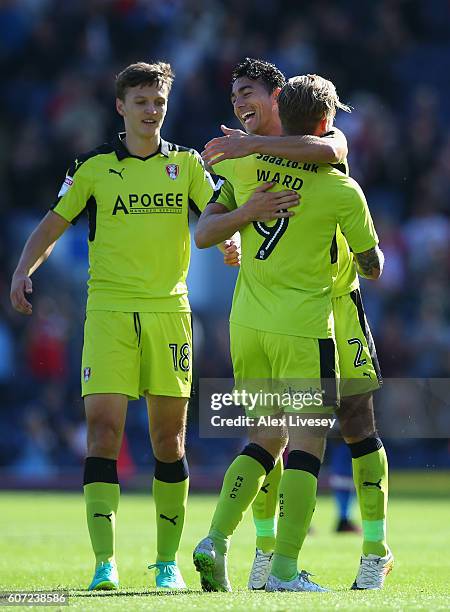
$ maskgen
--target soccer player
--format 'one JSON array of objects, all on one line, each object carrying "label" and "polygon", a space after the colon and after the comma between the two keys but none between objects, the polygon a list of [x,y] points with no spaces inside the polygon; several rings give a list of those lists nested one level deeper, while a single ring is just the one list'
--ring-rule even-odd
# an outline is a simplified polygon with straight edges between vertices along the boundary
[{"label": "soccer player", "polygon": [[166,113],[169,94],[174,77],[170,65],[162,62],[151,64],[141,62],[126,67],[116,78],[116,110],[124,119],[125,131],[109,143],[78,157],[69,169],[54,205],[28,239],[12,279],[11,300],[15,310],[30,315],[33,309],[26,297],[32,290],[31,275],[49,254],[55,241],[87,210],[89,218],[89,272],[87,309],[81,370],[81,381],[87,421],[87,455],[84,471],[84,492],[88,527],[96,564],[90,590],[117,589],[119,581],[115,558],[115,525],[120,493],[117,471],[117,460],[124,429],[128,400],[146,396],[150,436],[155,458],[153,493],[156,510],[157,544],[156,571],[156,586],[174,589],[186,588],[176,562],[176,556],[183,528],[189,481],[184,445],[187,405],[191,387],[191,317],[186,284],[190,253],[188,206],[200,212],[212,198],[214,184],[197,152],[163,140],[160,133]]},{"label": "soccer player", "polygon": [[[227,179],[215,201],[208,206],[197,229],[196,240],[199,247],[207,247],[240,229],[242,238],[242,261],[230,318],[231,352],[236,379],[265,378],[330,378],[336,369],[331,328],[331,291],[333,264],[337,262],[336,239],[337,223],[342,227],[354,252],[361,273],[368,278],[377,278],[381,274],[383,259],[363,193],[355,182],[331,166],[293,163],[280,157],[259,154],[241,160],[220,163],[218,173]],[[314,507],[318,473],[325,441],[315,438],[306,439],[296,429],[289,429],[290,451],[285,472],[280,481],[280,516],[271,573],[265,590],[324,590],[297,569],[297,558],[309,525]],[[283,437],[269,439],[258,432],[250,434],[251,442],[231,465],[227,472],[209,534],[195,549],[194,558],[203,586],[212,590],[226,590],[230,588],[226,575],[226,553],[230,537],[285,445]],[[280,117],[286,135],[311,134],[321,137],[329,131],[337,108],[347,108],[340,103],[333,85],[321,77],[309,76],[291,79],[280,94]],[[295,213],[288,209],[296,204],[280,197],[279,207],[269,209],[277,223],[270,225],[260,222],[269,218],[263,199],[258,205],[246,203],[250,191],[259,184],[258,193],[262,196],[269,187],[293,187],[301,192],[301,208]],[[244,121],[259,120],[259,106],[252,101],[252,91],[261,85],[246,77],[235,80],[232,92]],[[379,440],[373,436],[366,439],[364,429],[355,427],[363,438],[362,444],[356,443],[360,457],[379,451]],[[385,502],[380,480],[376,482],[363,482],[381,491],[377,504]],[[239,96],[247,94],[249,99],[247,109]],[[230,493],[238,480],[240,484],[237,492]],[[277,93],[268,94],[273,105]],[[381,463],[383,452],[376,457]]]},{"label": "soccer player", "polygon": [[[336,233],[337,259],[337,271],[332,288],[332,301],[341,380],[339,417],[343,434],[353,458],[353,470],[363,524],[363,552],[354,588],[380,588],[384,579],[384,567],[392,567],[391,557],[386,542],[386,513],[388,478],[386,453],[376,434],[371,393],[380,385],[381,377],[375,347],[362,304],[358,278],[352,255],[339,227]],[[284,75],[272,64],[258,60],[247,58],[233,70],[231,99],[236,116],[248,133],[221,126],[227,136],[213,139],[205,147],[203,158],[218,171],[218,162],[254,154],[264,155],[263,159],[277,156],[300,162],[329,162],[348,175],[348,165],[346,161],[347,147],[344,135],[334,127],[320,137],[309,134],[298,136],[281,135],[282,129],[278,113],[277,96],[285,81]],[[249,588],[263,588],[269,574],[274,542],[276,500],[269,492],[277,491],[282,469],[274,469],[269,474],[252,507],[257,533],[257,549],[249,581]],[[371,470],[370,481],[377,482],[381,479],[382,488],[376,494],[379,498],[376,508],[371,508],[372,491],[364,486],[360,470]],[[354,445],[367,439],[363,448]],[[260,538],[259,533],[268,534]]]}]

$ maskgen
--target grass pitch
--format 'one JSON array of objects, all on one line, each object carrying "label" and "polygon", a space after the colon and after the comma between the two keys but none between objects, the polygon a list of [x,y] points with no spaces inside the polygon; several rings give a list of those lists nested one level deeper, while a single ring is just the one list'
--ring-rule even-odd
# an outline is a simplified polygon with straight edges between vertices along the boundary
[{"label": "grass pitch", "polygon": [[[37,590],[70,589],[69,609],[90,610],[162,610],[166,612],[195,610],[211,612],[229,610],[261,611],[316,610],[361,610],[365,608],[376,610],[442,610],[450,608],[449,582],[450,578],[450,506],[447,473],[437,487],[431,487],[428,476],[418,476],[412,481],[422,496],[408,494],[408,486],[394,476],[389,514],[389,541],[395,556],[394,570],[387,579],[385,589],[379,592],[352,592],[348,590],[356,574],[360,551],[360,536],[335,534],[331,530],[335,520],[333,503],[330,497],[319,497],[313,523],[314,533],[307,538],[301,557],[301,566],[314,574],[314,580],[333,589],[331,593],[322,594],[292,593],[270,594],[246,591],[246,584],[254,550],[254,531],[250,514],[234,536],[229,561],[230,578],[235,592],[228,594],[205,594],[200,591],[198,577],[191,560],[192,548],[206,533],[217,496],[194,495],[190,498],[187,521],[179,558],[180,567],[190,591],[185,594],[158,593],[154,588],[154,574],[145,568],[155,557],[154,507],[150,496],[123,493],[117,522],[117,558],[122,588],[116,592],[94,594],[84,591],[92,577],[93,567],[84,515],[84,502],[81,494],[27,493],[0,493],[0,590]],[[428,488],[427,495],[423,494],[422,481]]]}]

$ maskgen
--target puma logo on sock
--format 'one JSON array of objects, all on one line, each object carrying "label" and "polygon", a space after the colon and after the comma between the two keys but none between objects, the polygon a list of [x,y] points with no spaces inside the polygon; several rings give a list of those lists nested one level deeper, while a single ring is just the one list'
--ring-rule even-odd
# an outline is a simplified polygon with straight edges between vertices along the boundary
[{"label": "puma logo on sock", "polygon": [[376,482],[364,481],[363,484],[363,486],[374,486],[380,489],[381,491],[381,486],[380,484],[382,479],[381,478]]},{"label": "puma logo on sock", "polygon": [[94,518],[100,517],[104,517],[105,518],[110,522],[111,522],[112,513],[108,514],[94,513]]},{"label": "puma logo on sock", "polygon": [[161,514],[160,513],[160,518],[164,519],[168,521],[174,525],[175,527],[176,525],[176,520],[178,517],[178,515],[177,515],[172,518],[165,516],[167,515]]}]

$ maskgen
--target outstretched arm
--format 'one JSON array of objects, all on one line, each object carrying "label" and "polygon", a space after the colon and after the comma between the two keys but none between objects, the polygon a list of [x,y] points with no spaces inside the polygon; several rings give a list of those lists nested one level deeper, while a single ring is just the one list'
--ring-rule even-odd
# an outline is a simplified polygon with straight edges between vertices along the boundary
[{"label": "outstretched arm", "polygon": [[334,127],[332,134],[326,137],[322,137],[310,135],[298,136],[267,136],[249,135],[241,130],[234,130],[222,125],[221,128],[225,136],[213,139],[206,144],[202,156],[205,162],[211,166],[226,159],[240,158],[256,153],[281,157],[289,160],[301,162],[337,163],[345,159],[348,152],[347,141],[343,132]]},{"label": "outstretched arm", "polygon": [[32,312],[32,306],[24,295],[32,293],[32,282],[30,278],[31,274],[47,259],[53,249],[55,243],[58,239],[71,224],[56,213],[49,211],[27,240],[12,278],[10,296],[12,305],[19,313],[30,315]]}]

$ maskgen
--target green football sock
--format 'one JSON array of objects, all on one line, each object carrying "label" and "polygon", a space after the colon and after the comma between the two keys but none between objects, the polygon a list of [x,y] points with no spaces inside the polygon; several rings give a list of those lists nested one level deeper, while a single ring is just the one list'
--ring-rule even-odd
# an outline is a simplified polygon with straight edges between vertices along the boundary
[{"label": "green football sock", "polygon": [[265,553],[272,552],[275,546],[276,524],[276,519],[278,503],[278,493],[279,485],[283,471],[283,463],[281,457],[266,477],[252,505],[253,518],[256,529],[256,547]]},{"label": "green football sock", "polygon": [[168,562],[176,560],[176,554],[179,548],[181,538],[184,525],[185,514],[189,485],[189,478],[176,483],[166,482],[154,478],[153,483],[153,494],[156,512],[157,538],[157,556],[156,561]]},{"label": "green football sock", "polygon": [[247,455],[239,455],[231,464],[225,475],[220,496],[212,521],[209,536],[213,541],[218,551],[224,555],[227,551],[230,537],[243,518],[244,514],[253,501],[263,483],[266,473],[265,469],[259,461]]},{"label": "green football sock", "polygon": [[379,556],[385,556],[388,550],[386,542],[386,518],[388,494],[388,464],[385,450],[383,446],[380,449],[352,460],[354,481],[361,513],[363,534],[363,555],[373,554]]},{"label": "green football sock", "polygon": [[84,494],[86,506],[86,513],[89,532],[92,546],[96,560],[96,564],[113,560],[115,555],[115,519],[119,505],[120,489],[120,485],[101,482],[95,482],[84,485]]},{"label": "green football sock", "polygon": [[317,483],[317,477],[310,473],[299,469],[286,469],[282,476],[279,489],[280,505],[275,551],[272,566],[272,573],[281,580],[290,580],[297,574],[297,559],[310,525],[316,503]]}]

